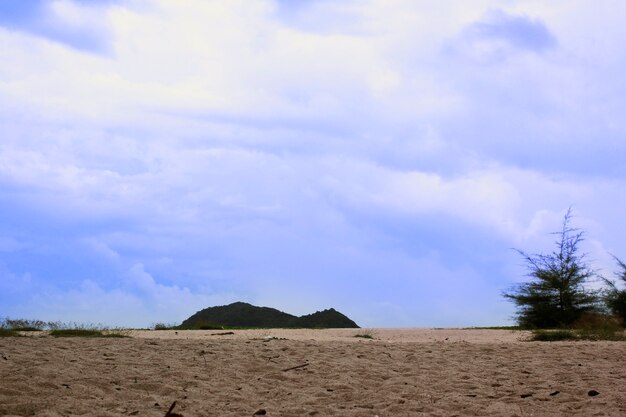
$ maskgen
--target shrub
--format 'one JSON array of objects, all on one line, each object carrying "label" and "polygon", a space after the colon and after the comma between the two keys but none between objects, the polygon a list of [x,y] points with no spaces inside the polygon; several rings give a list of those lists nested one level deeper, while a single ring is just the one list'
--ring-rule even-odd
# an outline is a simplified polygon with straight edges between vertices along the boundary
[{"label": "shrub", "polygon": [[41,331],[48,328],[51,328],[51,323],[45,322],[40,320],[18,319],[5,318],[0,321],[0,328],[11,329],[17,331]]},{"label": "shrub", "polygon": [[117,338],[128,337],[123,331],[115,330],[111,331],[109,330],[87,329],[83,329],[76,328],[72,329],[58,329],[50,331],[49,335],[55,337],[102,337],[109,338],[107,337]]},{"label": "shrub", "polygon": [[6,318],[4,322],[8,328],[18,331],[40,331],[47,327],[47,323],[40,320],[13,319]]},{"label": "shrub", "polygon": [[581,318],[575,322],[571,328],[551,330],[535,330],[530,340],[537,341],[562,341],[566,340],[611,341],[626,341],[621,320],[614,316],[610,316],[597,313],[588,313],[581,316]]},{"label": "shrub", "polygon": [[[615,282],[605,278],[604,280],[608,287],[605,291],[604,296],[604,301],[611,312],[622,320],[622,324],[626,324],[626,288],[620,289]],[[626,285],[626,263],[614,256],[613,256],[620,269],[621,270],[614,275]]]},{"label": "shrub", "polygon": [[20,335],[18,332],[12,329],[9,329],[0,327],[0,337],[19,337]]},{"label": "shrub", "polygon": [[575,340],[579,340],[578,335],[572,330],[563,329],[559,330],[537,330],[533,332],[531,339],[533,341],[558,341]]},{"label": "shrub", "polygon": [[153,330],[173,330],[178,329],[178,326],[173,324],[157,323],[153,325]]},{"label": "shrub", "polygon": [[615,332],[623,332],[623,323],[621,317],[597,313],[587,313],[582,315],[580,319],[575,322],[572,327],[579,330],[584,331]]},{"label": "shrub", "polygon": [[58,329],[50,331],[49,335],[55,337],[102,337],[103,333],[99,330],[87,329]]},{"label": "shrub", "polygon": [[596,314],[589,313],[582,316],[573,326],[581,339],[588,340],[624,340],[624,333],[622,321],[619,317],[596,313]]},{"label": "shrub", "polygon": [[20,336],[19,332],[24,331],[38,331],[49,330],[49,335],[55,337],[129,337],[129,331],[117,328],[111,329],[101,325],[87,325],[76,323],[46,322],[39,320],[15,319],[4,318],[0,322],[0,336]]}]

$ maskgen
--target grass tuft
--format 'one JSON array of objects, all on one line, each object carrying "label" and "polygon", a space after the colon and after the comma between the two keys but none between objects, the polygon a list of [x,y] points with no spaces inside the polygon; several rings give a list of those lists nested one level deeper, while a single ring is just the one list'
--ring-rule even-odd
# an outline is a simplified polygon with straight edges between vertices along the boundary
[{"label": "grass tuft", "polygon": [[566,329],[560,329],[556,330],[537,330],[532,333],[531,341],[546,341],[550,342],[555,341],[626,341],[626,335],[622,332],[605,331],[594,329],[596,330]]},{"label": "grass tuft", "polygon": [[531,339],[533,341],[545,341],[550,342],[557,341],[580,340],[576,333],[572,330],[564,329],[559,330],[537,330],[533,332]]},{"label": "grass tuft", "polygon": [[179,330],[179,326],[174,324],[158,323],[157,323],[153,325],[153,330]]},{"label": "grass tuft", "polygon": [[0,320],[0,328],[9,329],[16,331],[41,331],[47,328],[51,328],[56,324],[38,320],[16,319],[4,318]]},{"label": "grass tuft", "polygon": [[49,331],[49,335],[55,337],[102,337],[103,335],[102,331],[98,330],[90,329],[58,329]]},{"label": "grass tuft", "polygon": [[527,330],[527,329],[521,326],[489,326],[485,327],[465,327],[461,329],[464,330],[509,330],[513,331],[522,330]]},{"label": "grass tuft", "polygon": [[352,337],[358,338],[369,339],[374,339],[374,338],[371,334],[361,333],[360,334],[356,334]]},{"label": "grass tuft", "polygon": [[21,336],[16,330],[4,328],[0,328],[0,337],[19,337]]},{"label": "grass tuft", "polygon": [[125,331],[117,330],[110,330],[88,329],[72,328],[74,329],[57,329],[49,331],[49,335],[55,337],[91,337],[114,338],[123,338],[128,336]]},{"label": "grass tuft", "polygon": [[38,320],[16,319],[4,318],[0,320],[0,337],[15,336],[21,336],[20,332],[41,331],[48,330],[49,335],[55,337],[113,337],[117,338],[122,337],[129,337],[131,331],[118,328],[113,329],[100,325],[87,325],[76,323],[48,322]]},{"label": "grass tuft", "polygon": [[577,330],[580,340],[597,341],[626,341],[626,334],[622,331],[617,332],[600,329],[600,330]]},{"label": "grass tuft", "polygon": [[574,323],[571,328],[548,330],[535,330],[530,340],[537,341],[561,341],[565,340],[582,341],[626,341],[626,334],[624,333],[623,322],[617,317],[595,313],[587,313]]}]

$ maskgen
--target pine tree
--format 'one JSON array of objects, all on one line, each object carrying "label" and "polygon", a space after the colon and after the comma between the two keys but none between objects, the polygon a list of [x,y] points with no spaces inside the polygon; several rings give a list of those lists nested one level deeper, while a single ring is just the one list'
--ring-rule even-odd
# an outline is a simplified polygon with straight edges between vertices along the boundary
[{"label": "pine tree", "polygon": [[[617,287],[616,282],[606,279],[604,279],[608,287],[605,293],[604,300],[611,313],[618,317],[622,320],[622,324],[626,325],[626,288],[621,289]],[[626,284],[626,263],[614,256],[614,258],[620,269],[615,275]]]},{"label": "pine tree", "polygon": [[556,250],[547,254],[529,254],[517,248],[517,252],[524,258],[528,268],[531,281],[517,285],[508,292],[504,292],[504,297],[515,303],[518,308],[517,317],[519,325],[531,328],[541,328],[560,327],[570,325],[580,318],[583,313],[597,310],[598,292],[586,290],[584,287],[595,274],[585,263],[585,254],[579,254],[579,245],[583,240],[584,232],[570,226],[572,216],[571,207],[564,217],[561,231],[553,233],[559,237],[555,242]]}]

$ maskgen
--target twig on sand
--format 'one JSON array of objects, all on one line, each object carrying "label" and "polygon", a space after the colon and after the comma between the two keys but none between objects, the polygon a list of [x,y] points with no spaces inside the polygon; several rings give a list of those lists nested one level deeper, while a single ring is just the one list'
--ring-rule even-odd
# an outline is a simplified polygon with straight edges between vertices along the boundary
[{"label": "twig on sand", "polygon": [[205,368],[207,367],[207,363],[205,355],[206,353],[203,349],[199,354],[203,357],[205,366]]},{"label": "twig on sand", "polygon": [[305,367],[309,365],[310,364],[307,363],[303,364],[295,366],[281,370],[284,372],[288,371]]},{"label": "twig on sand", "polygon": [[175,400],[170,407],[168,411],[165,415],[165,417],[184,417],[180,414],[174,413],[172,412],[175,407],[177,402]]}]

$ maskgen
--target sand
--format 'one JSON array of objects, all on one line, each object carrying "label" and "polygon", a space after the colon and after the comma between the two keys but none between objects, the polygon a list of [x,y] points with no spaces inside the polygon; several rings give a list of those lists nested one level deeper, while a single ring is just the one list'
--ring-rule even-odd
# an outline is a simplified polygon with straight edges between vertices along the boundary
[{"label": "sand", "polygon": [[[626,416],[626,342],[527,342],[528,333],[496,330],[348,329],[342,330],[254,330],[229,332],[218,331],[139,331],[124,339],[29,337],[0,339],[0,416],[58,416],[81,415],[106,416],[164,416],[174,400],[178,402],[174,411],[185,416],[252,416],[257,413],[274,416]],[[369,334],[375,339],[354,338],[355,334]],[[600,394],[590,396],[591,389]]]}]

